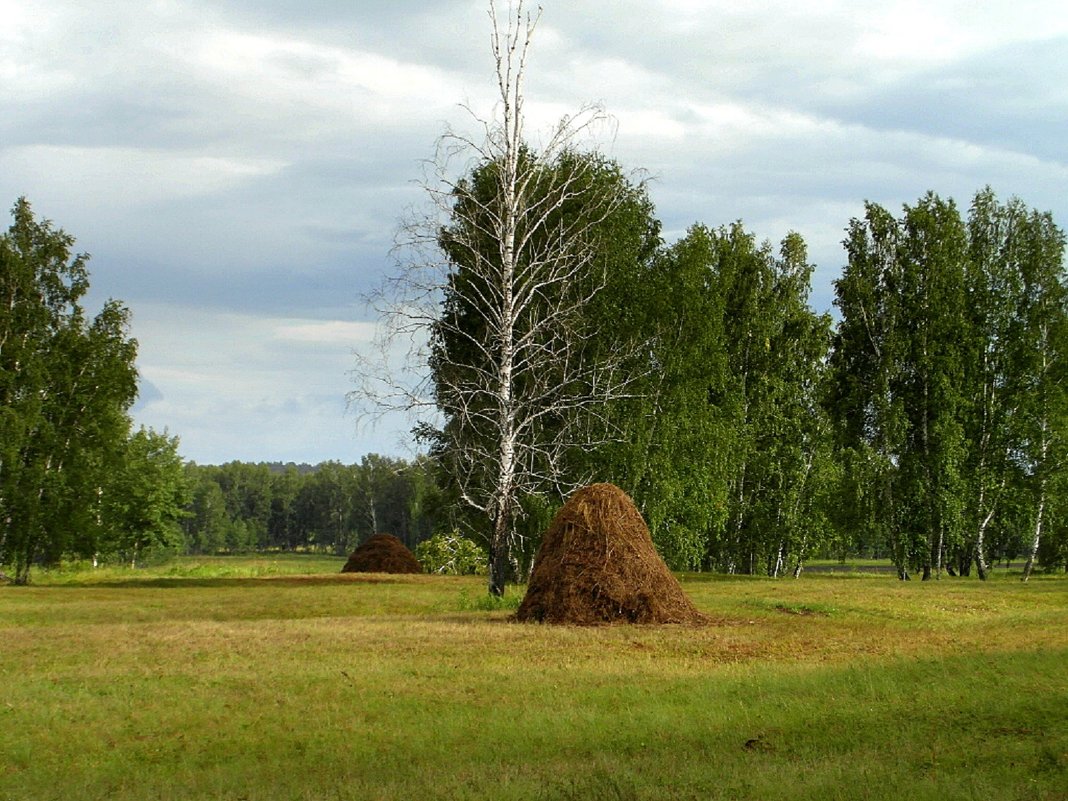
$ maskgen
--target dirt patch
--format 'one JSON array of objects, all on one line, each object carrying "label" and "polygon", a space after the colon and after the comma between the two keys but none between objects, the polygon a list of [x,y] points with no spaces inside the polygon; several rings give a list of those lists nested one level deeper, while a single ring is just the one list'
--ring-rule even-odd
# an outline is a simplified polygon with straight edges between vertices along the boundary
[{"label": "dirt patch", "polygon": [[709,621],[694,606],[655,549],[645,522],[629,497],[616,486],[603,483],[589,486],[575,492],[553,519],[536,556],[526,595],[516,614],[516,620],[585,625],[612,623],[666,623],[703,624]]},{"label": "dirt patch", "polygon": [[404,574],[421,573],[423,568],[412,552],[397,537],[387,534],[376,534],[355,549],[342,569],[342,573],[360,572],[369,573],[383,573]]}]

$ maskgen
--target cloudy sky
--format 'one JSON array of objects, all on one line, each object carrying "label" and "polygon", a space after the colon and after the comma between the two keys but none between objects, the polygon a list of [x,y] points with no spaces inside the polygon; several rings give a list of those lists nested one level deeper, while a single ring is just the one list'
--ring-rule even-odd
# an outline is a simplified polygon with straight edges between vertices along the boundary
[{"label": "cloudy sky", "polygon": [[[489,110],[493,88],[486,0],[0,0],[0,200],[7,209],[22,194],[92,255],[93,304],[119,297],[133,310],[143,387],[134,420],[180,436],[182,456],[205,464],[231,460],[356,461],[367,452],[400,453],[403,425],[360,430],[345,408],[354,351],[366,343],[373,326],[360,298],[391,268],[390,251],[400,218],[423,200],[415,181],[445,124],[464,125],[461,103]],[[696,221],[714,226],[740,219],[760,237],[777,241],[791,229],[804,235],[817,268],[812,302],[820,311],[831,308],[831,282],[841,270],[843,229],[868,199],[896,209],[932,189],[966,207],[974,191],[989,183],[1002,199],[1015,194],[1068,225],[1068,24],[1062,0],[869,2],[865,0],[546,0],[528,68],[528,112],[535,129],[588,102],[601,102],[618,126],[601,147],[628,168],[644,168],[654,179],[650,190],[670,241]]]}]

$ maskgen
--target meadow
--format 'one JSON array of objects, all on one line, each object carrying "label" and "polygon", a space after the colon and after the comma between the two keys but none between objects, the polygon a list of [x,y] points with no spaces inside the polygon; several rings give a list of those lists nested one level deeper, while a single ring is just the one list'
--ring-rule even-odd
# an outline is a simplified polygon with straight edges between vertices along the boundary
[{"label": "meadow", "polygon": [[0,799],[420,799],[932,799],[1068,799],[1068,578],[1039,575],[1023,585],[1008,570],[989,583],[966,579],[900,583],[891,575],[813,573],[794,581],[683,574],[682,585],[713,623],[706,627],[649,626],[561,627],[516,624],[508,619],[517,595],[498,609],[484,602],[482,578],[338,575],[341,561],[327,557],[185,559],[147,570],[81,570],[39,575],[33,587],[0,587]]}]

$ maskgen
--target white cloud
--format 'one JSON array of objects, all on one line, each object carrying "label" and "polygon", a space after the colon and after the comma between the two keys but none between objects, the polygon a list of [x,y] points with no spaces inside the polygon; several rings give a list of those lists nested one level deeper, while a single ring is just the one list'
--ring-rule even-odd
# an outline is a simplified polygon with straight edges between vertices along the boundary
[{"label": "white cloud", "polygon": [[929,2],[900,2],[883,8],[869,9],[865,15],[866,21],[862,32],[854,47],[854,55],[861,60],[873,59],[890,64],[913,65],[949,61],[975,49],[981,40],[966,26],[961,24],[961,17]]},{"label": "white cloud", "polygon": [[[137,414],[182,436],[185,452],[201,461],[231,458],[356,458],[366,450],[392,449],[405,421],[384,422],[377,439],[358,439],[343,412],[354,348],[368,340],[371,325],[345,312],[388,266],[396,222],[419,196],[411,184],[446,120],[467,125],[458,103],[488,114],[494,99],[484,1],[388,3],[141,0],[0,2],[0,202],[24,195],[93,254],[93,290],[132,301],[144,377],[161,390]],[[776,240],[792,228],[805,236],[818,267],[816,297],[830,300],[830,281],[842,264],[841,231],[866,198],[896,209],[931,188],[964,204],[985,183],[1065,219],[1068,170],[1058,135],[1068,125],[1062,64],[1068,17],[1054,0],[940,0],[879,3],[850,0],[618,0],[614,2],[547,3],[529,61],[527,108],[532,139],[585,103],[602,101],[617,127],[598,131],[592,141],[630,168],[650,168],[652,195],[670,236],[697,220],[714,226],[741,218],[760,237]],[[1019,56],[1033,56],[1021,73]]]},{"label": "white cloud", "polygon": [[0,150],[0,171],[6,173],[9,181],[33,186],[47,195],[93,195],[95,202],[115,206],[137,206],[213,193],[239,186],[249,180],[278,173],[287,166],[284,161],[251,157],[217,157],[172,151],[148,150],[126,147],[100,147],[32,145]]},{"label": "white cloud", "polygon": [[274,335],[276,339],[294,342],[324,344],[345,344],[353,347],[371,340],[375,332],[374,324],[369,322],[324,321],[315,322],[287,322],[275,328]]},{"label": "white cloud", "polygon": [[191,49],[183,49],[182,53],[188,65],[201,79],[218,85],[266,109],[306,109],[318,115],[327,110],[393,122],[400,108],[423,113],[428,109],[454,104],[459,92],[459,86],[440,70],[401,61],[375,53],[264,33],[250,33],[233,30],[217,30],[207,35]]},{"label": "white cloud", "polygon": [[355,420],[345,415],[345,396],[353,387],[349,373],[354,365],[352,349],[368,338],[374,326],[359,321],[280,318],[194,309],[162,304],[147,304],[135,309],[133,332],[140,342],[138,369],[158,392],[135,411],[136,422],[180,434],[184,452],[195,454],[198,461],[215,462],[231,459],[316,459],[307,453],[333,454],[353,461],[370,448],[357,438]]}]

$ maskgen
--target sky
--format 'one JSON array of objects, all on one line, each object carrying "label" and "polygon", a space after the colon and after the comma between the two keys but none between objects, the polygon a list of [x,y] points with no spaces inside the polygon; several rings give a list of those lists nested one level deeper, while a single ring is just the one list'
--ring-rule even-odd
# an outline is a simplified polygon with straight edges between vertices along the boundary
[{"label": "sky", "polygon": [[[131,308],[142,386],[133,421],[179,437],[182,457],[207,465],[231,461],[357,462],[365,453],[410,454],[406,421],[387,418],[372,428],[346,408],[357,353],[367,349],[376,323],[363,298],[395,268],[393,245],[402,220],[428,203],[418,182],[443,130],[470,124],[463,106],[492,114],[494,82],[487,0],[0,0],[0,202],[9,210],[19,196],[77,239],[77,250],[92,255],[90,310],[114,296]],[[629,170],[643,170],[669,243],[697,221],[713,227],[740,220],[759,238],[778,242],[789,230],[803,234],[814,265],[812,306],[830,312],[845,228],[870,200],[896,211],[932,190],[966,208],[975,192],[988,184],[1003,199],[1016,195],[1068,227],[1068,18],[1061,0],[916,1],[820,0],[544,0],[527,67],[527,128],[535,133],[589,103],[601,104],[615,124],[595,145]]]}]

